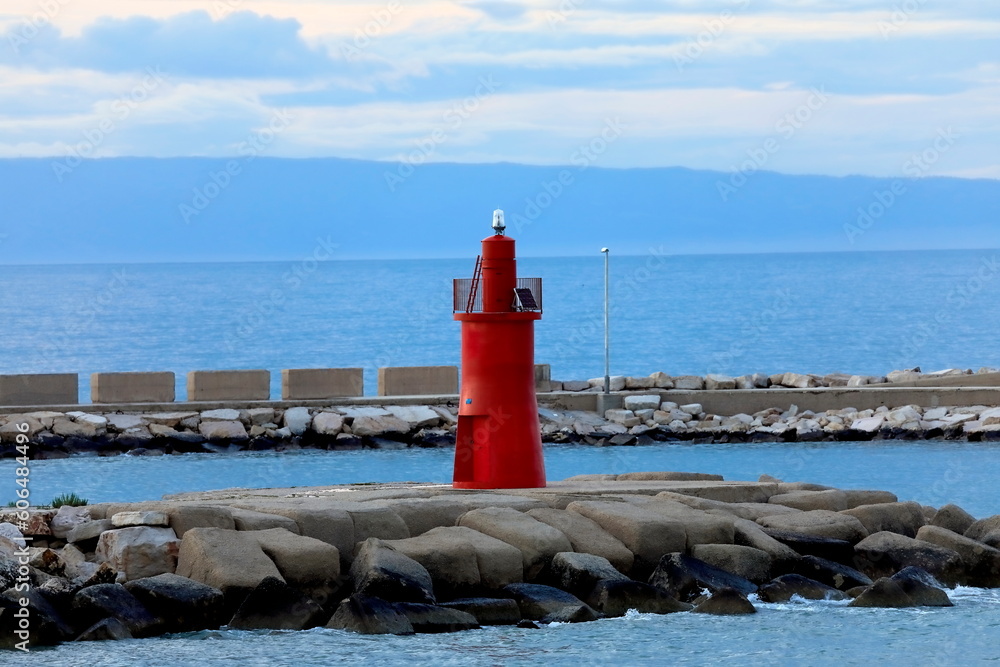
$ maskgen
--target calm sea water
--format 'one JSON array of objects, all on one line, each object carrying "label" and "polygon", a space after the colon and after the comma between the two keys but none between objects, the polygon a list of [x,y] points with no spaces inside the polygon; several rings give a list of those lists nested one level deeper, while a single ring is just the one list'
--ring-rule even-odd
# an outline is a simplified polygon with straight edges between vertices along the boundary
[{"label": "calm sea water", "polygon": [[[87,400],[90,372],[168,370],[178,373],[178,398],[184,398],[183,376],[189,370],[263,368],[272,370],[273,396],[280,396],[280,369],[312,367],[364,367],[367,394],[376,393],[375,371],[379,366],[459,363],[459,324],[451,319],[451,279],[471,275],[473,258],[466,260],[360,261],[341,260],[277,263],[36,266],[7,266],[0,276],[0,310],[4,317],[0,348],[0,373],[80,372],[82,397]],[[1000,250],[971,251],[774,255],[612,257],[612,373],[644,375],[659,370],[673,374],[776,372],[786,371],[879,373],[918,365],[927,369],[1000,365]],[[519,274],[544,278],[544,318],[537,325],[537,362],[551,364],[554,379],[584,379],[603,375],[603,258],[520,259]]]},{"label": "calm sea water", "polygon": [[[260,264],[4,267],[0,297],[4,321],[0,345],[0,372],[80,372],[82,389],[93,371],[172,370],[180,377],[190,369],[364,366],[368,393],[375,393],[374,372],[381,365],[457,364],[459,331],[450,316],[451,278],[470,274],[471,260]],[[690,257],[613,257],[613,372],[620,374],[801,371],[879,373],[916,364],[928,369],[1000,365],[1000,283],[993,250],[964,252]],[[104,666],[217,664],[321,666],[333,662],[459,665],[685,664],[738,660],[766,664],[975,664],[1000,660],[994,637],[1000,632],[1000,592],[962,589],[953,592],[954,609],[854,610],[837,603],[761,605],[759,615],[736,619],[679,614],[662,617],[645,615],[529,631],[501,627],[453,635],[372,638],[321,629],[302,633],[209,632],[138,641],[68,645],[34,653],[31,664]],[[630,448],[546,447],[546,465],[550,480],[582,473],[669,469],[722,473],[729,479],[755,479],[760,473],[854,488],[880,488],[933,506],[954,501],[979,516],[1000,512],[1000,449],[988,443],[874,443],[667,444]],[[80,458],[33,463],[31,489],[37,502],[71,489],[96,501],[146,499],[185,490],[381,481],[448,481],[452,454],[445,450],[261,453],[143,458]],[[594,258],[522,259],[520,273],[545,278],[545,317],[537,327],[537,361],[552,364],[555,379],[594,378],[602,373],[602,259]],[[13,480],[12,461],[1,461],[0,477]]]}]

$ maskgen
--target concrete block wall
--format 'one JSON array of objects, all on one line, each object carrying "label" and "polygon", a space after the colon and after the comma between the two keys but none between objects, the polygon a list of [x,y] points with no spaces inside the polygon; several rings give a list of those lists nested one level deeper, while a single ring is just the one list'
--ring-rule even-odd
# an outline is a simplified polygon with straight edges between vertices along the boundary
[{"label": "concrete block wall", "polygon": [[79,402],[78,375],[74,374],[44,374],[0,375],[0,405],[17,406],[31,406],[75,404]]},{"label": "concrete block wall", "polygon": [[378,369],[378,396],[384,396],[458,394],[458,368],[454,366],[425,366],[423,367],[384,367]]},{"label": "concrete block wall", "polygon": [[96,403],[166,403],[175,401],[175,374],[171,372],[120,372],[118,373],[92,373],[91,378],[91,402]]},{"label": "concrete block wall", "polygon": [[282,370],[282,400],[307,400],[343,397],[358,397],[364,394],[363,368],[343,368],[341,369],[290,369]]},{"label": "concrete block wall", "polygon": [[234,371],[192,371],[187,374],[187,400],[195,402],[229,400],[270,400],[270,372],[266,370],[236,370]]}]

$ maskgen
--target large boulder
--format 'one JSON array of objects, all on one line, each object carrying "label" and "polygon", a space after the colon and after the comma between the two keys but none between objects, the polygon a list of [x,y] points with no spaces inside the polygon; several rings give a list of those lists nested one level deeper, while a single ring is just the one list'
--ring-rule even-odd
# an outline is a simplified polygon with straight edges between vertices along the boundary
[{"label": "large boulder", "polygon": [[[363,504],[347,510],[351,518],[353,526],[353,538],[356,542],[362,542],[372,537],[388,540],[397,539],[405,539],[411,536],[407,526],[400,516],[388,507],[367,504]],[[353,545],[348,556],[353,558]]]},{"label": "large boulder", "polygon": [[473,529],[507,543],[519,549],[523,557],[524,578],[529,581],[535,578],[558,552],[572,552],[572,545],[561,531],[526,514],[509,508],[497,507],[474,510],[463,515],[459,520],[459,525]]},{"label": "large boulder", "polygon": [[691,551],[691,556],[708,564],[757,584],[761,584],[770,580],[772,561],[771,557],[767,552],[752,547],[728,544],[705,544],[695,546]]},{"label": "large boulder", "polygon": [[275,528],[283,528],[293,533],[299,534],[300,530],[295,521],[287,517],[279,515],[238,508],[228,508],[233,520],[235,529],[241,531],[257,531]]},{"label": "large boulder", "polygon": [[420,603],[401,602],[394,605],[408,620],[417,634],[455,632],[479,628],[480,626],[475,616],[465,611],[458,609]]},{"label": "large boulder", "polygon": [[787,602],[794,596],[809,600],[844,600],[850,598],[847,594],[835,588],[801,575],[793,574],[785,574],[760,587],[758,594],[761,601],[773,603]]},{"label": "large boulder", "polygon": [[333,616],[327,624],[326,628],[344,630],[364,634],[382,634],[405,635],[414,634],[414,629],[405,614],[401,612],[395,604],[376,598],[354,595],[341,602]]},{"label": "large boulder", "polygon": [[873,582],[871,578],[862,572],[844,564],[814,556],[809,555],[803,557],[794,563],[791,574],[798,574],[820,582],[824,584],[845,592],[853,588],[861,586],[870,586]]},{"label": "large boulder", "polygon": [[813,491],[805,490],[775,495],[768,498],[768,503],[780,505],[804,511],[820,510],[839,511],[848,509],[847,495],[844,491],[836,489]]},{"label": "large boulder", "polygon": [[204,527],[210,527],[234,530],[236,526],[230,509],[221,506],[182,504],[170,507],[166,511],[170,526],[179,537],[183,537],[184,533],[193,528]]},{"label": "large boulder", "polygon": [[767,534],[759,524],[748,519],[736,518],[734,522],[734,544],[751,547],[765,552],[771,557],[772,561],[780,563],[795,560],[799,558],[798,552]]},{"label": "large boulder", "polygon": [[319,624],[323,611],[321,606],[280,579],[267,577],[247,595],[228,624],[231,628],[241,630],[299,630],[311,628]]},{"label": "large boulder", "polygon": [[757,611],[741,591],[729,588],[723,588],[712,593],[711,597],[695,606],[692,612],[715,615],[744,615],[753,614]]},{"label": "large boulder", "polygon": [[515,600],[507,598],[466,598],[440,604],[441,607],[456,609],[471,614],[480,625],[515,625],[522,620],[520,610]]},{"label": "large boulder", "polygon": [[63,505],[58,509],[54,515],[49,521],[49,527],[54,537],[61,539],[66,539],[71,531],[79,525],[92,521],[88,507],[84,506],[77,506]]},{"label": "large boulder", "polygon": [[106,618],[114,618],[120,621],[134,637],[151,636],[159,631],[160,627],[159,621],[121,584],[99,584],[81,589],[74,597],[72,604],[76,620],[86,627]]},{"label": "large boulder", "polygon": [[113,568],[122,574],[124,581],[154,576],[165,573],[173,573],[176,567],[180,544],[173,529],[147,526],[136,526],[101,532],[95,554],[98,562],[106,562]]},{"label": "large boulder", "polygon": [[883,531],[872,535],[857,544],[855,548],[860,569],[873,578],[891,576],[908,565],[922,568],[947,585],[956,585],[964,582],[965,574],[961,556],[953,550],[894,533]]},{"label": "large boulder", "polygon": [[624,579],[604,579],[597,582],[590,592],[584,599],[591,607],[607,617],[622,617],[630,610],[635,610],[641,613],[665,614],[691,610],[692,605],[678,600],[666,592],[646,583]]},{"label": "large boulder", "polygon": [[563,552],[555,555],[551,562],[547,577],[554,586],[571,593],[582,599],[586,598],[600,580],[613,580],[630,581],[628,577],[622,574],[606,559],[596,555],[570,552]]},{"label": "large boulder", "polygon": [[959,534],[963,534],[974,524],[977,519],[956,504],[948,504],[939,508],[929,523],[933,526],[944,528]]},{"label": "large boulder", "polygon": [[763,526],[776,530],[797,533],[819,537],[843,540],[853,543],[858,542],[868,536],[868,532],[860,521],[855,517],[828,510],[813,510],[798,513],[763,517],[756,522]]},{"label": "large boulder", "polygon": [[224,596],[220,590],[178,575],[166,573],[152,577],[134,580],[125,584],[125,588],[149,610],[151,614],[160,619],[165,632],[184,632],[218,628],[224,621]]},{"label": "large boulder", "polygon": [[596,620],[600,615],[588,605],[571,594],[553,587],[543,585],[526,583],[518,583],[505,586],[502,592],[517,602],[523,618],[543,622],[582,622]]},{"label": "large boulder", "polygon": [[885,531],[893,532],[910,537],[915,537],[918,530],[926,523],[921,506],[914,502],[894,502],[859,506],[841,513],[856,517],[870,534]]},{"label": "large boulder", "polygon": [[901,608],[916,606],[914,602],[897,582],[887,577],[879,579],[848,604],[852,607]]},{"label": "large boulder", "polygon": [[852,544],[844,540],[820,537],[785,531],[763,528],[766,534],[787,547],[804,556],[809,555],[840,563],[853,563],[854,557],[854,549]]},{"label": "large boulder", "polygon": [[975,521],[964,533],[965,536],[978,541],[982,541],[986,536],[995,531],[1000,530],[1000,515],[993,515],[993,516]]},{"label": "large boulder", "polygon": [[915,567],[907,567],[891,577],[913,601],[916,606],[949,607],[954,606],[947,594],[933,577],[923,569]]},{"label": "large boulder", "polygon": [[360,544],[350,571],[356,594],[368,597],[376,597],[392,602],[415,602],[432,604],[436,603],[431,575],[423,565],[376,538],[371,538]]},{"label": "large boulder", "polygon": [[268,530],[248,531],[243,533],[256,541],[265,555],[274,563],[285,582],[322,604],[342,585],[340,555],[336,547],[317,539],[291,532],[283,528],[273,528]]},{"label": "large boulder", "polygon": [[342,569],[349,568],[356,542],[362,540],[355,540],[355,524],[351,514],[340,508],[330,508],[302,507],[276,504],[272,506],[247,505],[243,508],[258,511],[266,511],[292,519],[297,525],[299,534],[320,540],[337,548],[340,555]]},{"label": "large boulder", "polygon": [[393,511],[405,523],[410,537],[415,537],[438,527],[449,527],[457,525],[459,518],[469,510],[464,504],[446,497],[435,497],[433,498],[407,498],[378,501],[371,501],[371,504],[382,503]]},{"label": "large boulder", "polygon": [[757,585],[743,578],[708,564],[696,558],[681,553],[665,554],[649,579],[649,583],[679,600],[690,601],[695,599],[705,590],[712,592],[728,588],[733,588],[747,595],[757,592]]},{"label": "large boulder", "polygon": [[528,515],[561,531],[569,539],[573,552],[592,554],[606,559],[620,572],[628,574],[631,570],[634,559],[633,553],[619,540],[603,529],[598,523],[576,512],[551,508],[529,509]]},{"label": "large boulder", "polygon": [[635,556],[633,567],[640,576],[652,571],[664,554],[681,551],[687,549],[687,534],[683,523],[641,506],[622,502],[590,501],[578,501],[568,504],[567,509],[589,518],[600,525],[606,531],[622,542]]},{"label": "large boulder", "polygon": [[499,590],[508,584],[523,581],[523,557],[520,550],[506,543],[466,527],[455,526],[435,528],[419,536],[406,539],[384,541],[389,545],[423,565],[431,575],[436,595],[441,599],[475,596],[483,592]]},{"label": "large boulder", "polygon": [[225,595],[227,613],[234,613],[246,596],[268,577],[281,578],[281,574],[273,562],[263,551],[257,539],[243,532],[214,528],[196,528],[188,530],[181,542],[176,573],[220,590]]},{"label": "large boulder", "polygon": [[926,542],[955,551],[961,557],[968,575],[968,585],[986,588],[995,588],[1000,587],[1000,550],[941,527],[929,525],[921,527],[916,536],[918,540]]}]

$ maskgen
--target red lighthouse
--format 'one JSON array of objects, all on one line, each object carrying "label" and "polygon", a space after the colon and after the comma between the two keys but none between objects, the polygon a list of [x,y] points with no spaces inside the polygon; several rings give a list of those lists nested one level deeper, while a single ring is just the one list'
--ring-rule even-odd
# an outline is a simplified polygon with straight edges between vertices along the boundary
[{"label": "red lighthouse", "polygon": [[454,280],[454,319],[462,323],[462,375],[453,484],[455,488],[482,489],[511,488],[540,488],[546,485],[534,377],[534,322],[540,319],[542,309],[541,278],[517,278],[514,240],[506,236],[503,212],[498,209],[493,214],[494,235],[483,240],[481,255],[477,257],[473,278]]}]

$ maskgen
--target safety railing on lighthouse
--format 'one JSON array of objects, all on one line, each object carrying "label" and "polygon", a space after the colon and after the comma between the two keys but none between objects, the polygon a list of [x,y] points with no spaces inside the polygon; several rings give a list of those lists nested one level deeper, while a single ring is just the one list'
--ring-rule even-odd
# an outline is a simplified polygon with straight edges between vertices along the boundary
[{"label": "safety railing on lighthouse", "polygon": [[[463,279],[453,279],[453,312],[461,312],[470,313],[483,312],[482,293],[479,287],[480,281],[476,277]],[[518,278],[516,287],[511,295],[512,311],[519,311],[542,312],[542,278]]]}]

